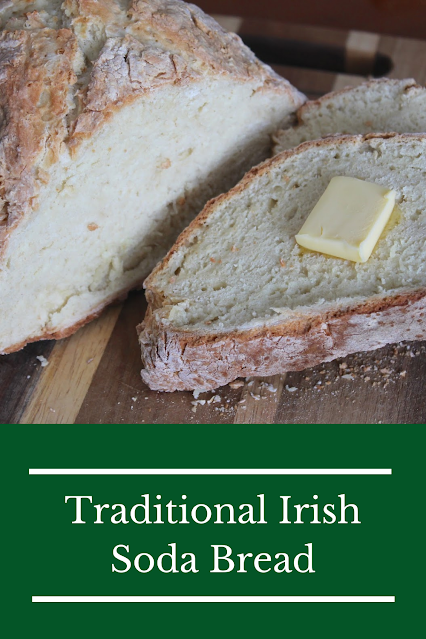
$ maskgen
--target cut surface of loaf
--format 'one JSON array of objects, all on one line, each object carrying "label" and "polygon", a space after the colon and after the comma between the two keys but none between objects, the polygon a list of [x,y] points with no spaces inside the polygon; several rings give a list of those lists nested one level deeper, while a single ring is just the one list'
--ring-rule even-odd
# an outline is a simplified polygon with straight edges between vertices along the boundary
[{"label": "cut surface of loaf", "polygon": [[[165,259],[153,272],[145,283],[149,305],[145,320],[138,328],[143,363],[142,378],[151,388],[168,391],[190,389],[212,389],[241,376],[275,374],[291,370],[299,370],[354,352],[374,349],[398,340],[423,339],[426,335],[426,135],[371,134],[366,136],[343,136],[305,143],[266,162],[250,171],[234,189],[212,201],[180,237]],[[350,176],[382,185],[396,191],[396,207],[369,260],[364,263],[357,263],[306,250],[296,243],[295,236],[333,176]]]},{"label": "cut surface of loaf", "polygon": [[196,7],[177,0],[68,0],[0,1],[0,353],[11,352],[36,339],[66,336],[100,312],[103,307],[139,285],[184,228],[210,198],[230,188],[253,166],[270,154],[270,136],[304,102],[304,97],[252,54],[236,35],[228,33]]},{"label": "cut surface of loaf", "polygon": [[274,155],[294,147],[303,142],[320,138],[335,134],[363,134],[371,132],[390,132],[407,133],[426,132],[426,88],[418,85],[413,79],[396,80],[392,79],[380,79],[369,81],[357,86],[330,93],[314,101],[306,102],[298,111],[297,116],[298,124],[285,130],[280,130],[273,136],[275,144]]}]

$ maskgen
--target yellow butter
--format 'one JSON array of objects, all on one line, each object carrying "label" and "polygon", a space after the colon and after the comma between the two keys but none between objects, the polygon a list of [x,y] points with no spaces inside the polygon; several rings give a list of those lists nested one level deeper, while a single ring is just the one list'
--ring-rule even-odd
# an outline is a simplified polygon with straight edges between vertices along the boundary
[{"label": "yellow butter", "polygon": [[308,217],[296,237],[297,243],[302,247],[329,255],[358,262],[364,262],[368,260],[391,214],[395,204],[395,192],[377,184],[350,177],[337,176],[332,178],[328,186]]}]

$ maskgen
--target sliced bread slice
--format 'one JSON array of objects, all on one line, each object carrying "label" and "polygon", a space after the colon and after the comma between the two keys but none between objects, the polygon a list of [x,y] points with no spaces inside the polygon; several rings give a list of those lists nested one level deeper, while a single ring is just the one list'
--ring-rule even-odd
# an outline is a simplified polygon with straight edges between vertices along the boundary
[{"label": "sliced bread slice", "polygon": [[[215,389],[240,376],[267,375],[306,368],[353,352],[371,350],[396,341],[426,338],[426,135],[370,134],[365,136],[340,136],[303,144],[274,158],[251,170],[234,189],[212,201],[180,237],[163,262],[154,270],[145,283],[149,305],[145,320],[138,328],[143,363],[142,378],[154,390]],[[364,263],[357,263],[302,249],[295,241],[295,236],[332,178],[340,175],[371,181],[395,190],[397,205],[369,260]]]},{"label": "sliced bread slice", "polygon": [[297,112],[298,125],[284,130],[280,130],[273,136],[275,144],[274,155],[304,142],[335,134],[363,134],[371,132],[392,132],[407,133],[426,132],[426,88],[420,86],[412,79],[397,80],[391,79],[379,79],[366,82],[358,86],[327,94],[317,100],[306,102]]},{"label": "sliced bread slice", "polygon": [[211,197],[229,189],[253,166],[270,155],[270,136],[300,106],[305,97],[256,58],[235,34],[228,33],[196,7],[177,0],[106,0],[99,2],[84,0],[28,0],[0,4],[0,354],[13,351],[33,340],[64,337],[100,313],[103,307],[137,286],[172,245],[178,235]]}]

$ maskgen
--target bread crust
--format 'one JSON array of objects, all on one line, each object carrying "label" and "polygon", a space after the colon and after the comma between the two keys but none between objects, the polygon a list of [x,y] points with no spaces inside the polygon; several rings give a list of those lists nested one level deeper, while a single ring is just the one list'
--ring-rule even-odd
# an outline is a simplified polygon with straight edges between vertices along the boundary
[{"label": "bread crust", "polygon": [[78,79],[73,68],[77,66],[78,52],[77,43],[71,32],[65,29],[54,30],[46,28],[35,31],[2,32],[0,36],[0,259],[8,237],[19,222],[35,208],[40,187],[49,180],[49,169],[58,160],[62,144],[67,134],[66,117],[69,112],[68,90]]},{"label": "bread crust", "polygon": [[392,298],[379,298],[340,312],[312,315],[295,321],[272,325],[266,325],[261,328],[213,335],[209,334],[192,334],[167,328],[158,324],[150,307],[143,323],[137,328],[142,351],[143,368],[141,374],[143,381],[153,390],[167,391],[200,389],[212,390],[242,376],[267,376],[292,371],[297,371],[356,352],[374,350],[388,344],[404,340],[420,340],[426,338],[426,289]]},{"label": "bread crust", "polygon": [[418,139],[426,144],[426,134],[403,134],[388,133],[337,137],[305,142],[295,149],[290,149],[252,169],[235,188],[209,202],[201,213],[180,236],[168,254],[143,284],[147,290],[148,310],[145,319],[137,328],[142,354],[142,379],[151,389],[165,391],[202,389],[211,390],[242,376],[263,376],[304,369],[354,352],[373,350],[396,341],[426,339],[426,288],[408,291],[392,296],[377,296],[343,309],[329,307],[322,312],[300,314],[293,312],[294,319],[267,323],[255,328],[217,333],[206,331],[187,331],[173,328],[160,318],[161,313],[157,312],[167,301],[156,283],[157,276],[166,269],[174,253],[191,242],[191,238],[201,229],[217,206],[247,188],[255,177],[264,173],[287,158],[303,152],[308,148],[340,144],[359,144],[374,138]]}]

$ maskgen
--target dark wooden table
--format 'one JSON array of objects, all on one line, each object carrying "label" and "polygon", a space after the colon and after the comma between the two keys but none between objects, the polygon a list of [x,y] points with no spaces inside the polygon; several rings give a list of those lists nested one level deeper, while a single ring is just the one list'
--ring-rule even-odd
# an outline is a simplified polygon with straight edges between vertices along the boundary
[{"label": "dark wooden table", "polygon": [[258,20],[260,12],[265,19],[279,22],[294,23],[300,23],[337,29],[354,29],[405,37],[426,39],[426,0],[359,0],[355,2],[348,0],[299,0],[295,2],[291,0],[226,0],[197,0],[197,4],[208,13],[241,16]]},{"label": "dark wooden table", "polygon": [[[425,423],[426,343],[393,345],[369,354],[358,354],[299,373],[289,373],[268,378],[243,380],[197,398],[186,392],[165,394],[149,391],[140,380],[140,356],[135,327],[142,319],[146,306],[143,292],[132,293],[123,305],[110,308],[101,317],[65,340],[32,344],[20,352],[0,358],[0,422],[25,424],[42,423],[166,423],[283,423]],[[256,51],[309,97],[317,97],[331,90],[361,83],[367,75],[385,73],[394,78],[415,77],[419,83],[426,84],[426,42],[360,32],[317,28],[223,17],[224,26],[239,33]],[[48,366],[42,366],[39,355],[48,360]]]}]

